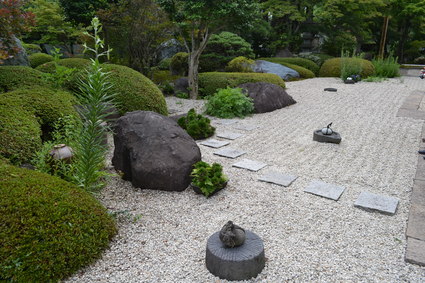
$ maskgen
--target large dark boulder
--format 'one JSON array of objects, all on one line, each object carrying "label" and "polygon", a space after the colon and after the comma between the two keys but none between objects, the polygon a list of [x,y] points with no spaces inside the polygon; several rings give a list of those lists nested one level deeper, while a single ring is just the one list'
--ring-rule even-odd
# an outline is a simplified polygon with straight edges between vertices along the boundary
[{"label": "large dark boulder", "polygon": [[253,69],[254,72],[261,73],[270,73],[275,74],[279,76],[284,80],[287,81],[293,78],[299,78],[300,76],[298,72],[292,69],[287,67],[280,64],[270,62],[262,60],[256,60]]},{"label": "large dark boulder", "polygon": [[116,169],[122,171],[124,174],[123,178],[132,182],[133,186],[145,189],[150,189],[172,191],[182,191],[186,189],[190,183],[190,175],[193,164],[201,160],[201,155],[200,150],[193,138],[172,119],[154,112],[148,111],[134,111],[126,114],[118,119],[116,123],[114,136],[115,150],[112,162]]},{"label": "large dark boulder", "polygon": [[189,94],[189,85],[188,78],[186,77],[182,77],[177,79],[174,81],[174,91],[176,94],[181,93],[185,93]]},{"label": "large dark boulder", "polygon": [[254,83],[247,83],[239,85],[244,91],[248,96],[252,98],[254,103],[254,113],[261,113],[270,112],[296,103],[296,101],[289,95],[286,92],[282,87],[274,84],[262,82],[258,82]]},{"label": "large dark boulder", "polygon": [[3,65],[6,66],[30,66],[27,54],[20,40],[14,36],[12,37],[13,43],[13,47],[18,49],[18,52],[12,57],[5,60],[4,59]]}]

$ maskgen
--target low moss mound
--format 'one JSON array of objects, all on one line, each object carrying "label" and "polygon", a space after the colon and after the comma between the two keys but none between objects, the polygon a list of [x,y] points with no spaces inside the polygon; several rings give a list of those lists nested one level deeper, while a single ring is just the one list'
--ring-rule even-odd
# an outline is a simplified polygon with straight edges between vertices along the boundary
[{"label": "low moss mound", "polygon": [[207,96],[212,95],[217,92],[218,89],[224,89],[228,87],[234,88],[241,84],[245,83],[256,82],[266,82],[275,84],[285,88],[285,83],[279,76],[274,74],[260,73],[237,73],[215,72],[209,72],[205,73],[199,73],[199,87],[201,96]]},{"label": "low moss mound", "polygon": [[[323,63],[321,68],[320,69],[319,76],[322,77],[339,77],[341,76],[342,58],[334,58],[327,60]],[[354,58],[344,58],[349,65],[351,61],[354,64],[360,63],[360,64],[362,68],[361,76],[364,78],[373,75],[375,70],[373,64],[369,61],[364,59]]]},{"label": "low moss mound", "polygon": [[303,58],[295,57],[287,57],[289,58],[283,57],[274,57],[270,58],[260,58],[260,60],[263,60],[275,63],[283,64],[286,63],[297,65],[305,68],[311,71],[316,75],[319,73],[319,67],[316,63],[311,60]]},{"label": "low moss mound", "polygon": [[305,79],[313,78],[316,77],[314,73],[308,69],[305,68],[300,66],[288,63],[281,63],[281,65],[283,65],[296,71],[300,74],[300,78]]},{"label": "low moss mound", "polygon": [[42,76],[42,72],[36,70],[29,67],[19,66],[0,66],[0,93],[10,91],[15,89],[24,87],[45,86],[49,86],[49,84],[43,80]]},{"label": "low moss mound", "polygon": [[[79,58],[66,58],[64,59],[60,59],[58,62],[59,65],[62,66],[69,68],[74,68],[78,70],[83,70],[90,65],[91,61],[87,59]],[[42,72],[47,73],[53,73],[55,70],[55,66],[54,62],[49,62],[38,66],[36,69]]]},{"label": "low moss mound", "polygon": [[34,68],[38,67],[38,66],[48,62],[50,62],[54,60],[53,56],[50,55],[45,53],[35,53],[28,56],[29,62],[31,67]]},{"label": "low moss mound", "polygon": [[173,82],[181,76],[174,75],[173,76],[169,70],[154,70],[152,73],[152,81],[157,84],[162,84],[168,82]]},{"label": "low moss mound", "polygon": [[45,174],[0,163],[0,179],[2,180],[0,188],[0,246],[0,281],[33,282],[56,282],[71,275],[81,268],[91,263],[100,256],[102,252],[108,245],[110,240],[117,233],[114,221],[107,213],[104,207],[88,193],[69,183],[58,178]]},{"label": "low moss mound", "polygon": [[35,44],[30,44],[22,43],[23,46],[27,54],[30,55],[36,53],[41,53],[42,51],[41,47],[39,45]]}]

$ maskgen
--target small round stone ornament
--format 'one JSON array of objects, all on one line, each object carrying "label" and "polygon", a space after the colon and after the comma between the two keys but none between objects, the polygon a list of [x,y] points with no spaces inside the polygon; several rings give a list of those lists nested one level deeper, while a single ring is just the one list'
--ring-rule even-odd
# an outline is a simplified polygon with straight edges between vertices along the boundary
[{"label": "small round stone ornament", "polygon": [[330,135],[334,132],[333,131],[330,127],[332,124],[331,122],[329,125],[321,130],[322,134],[326,135]]},{"label": "small round stone ornament", "polygon": [[221,241],[226,247],[231,248],[241,246],[245,241],[246,236],[245,235],[245,230],[237,225],[233,224],[233,222],[232,221],[228,221],[222,228],[220,232],[219,237]]},{"label": "small round stone ornament", "polygon": [[69,162],[74,155],[73,153],[73,149],[65,144],[57,144],[59,145],[55,145],[54,147],[49,153],[52,158],[56,160],[61,160]]}]

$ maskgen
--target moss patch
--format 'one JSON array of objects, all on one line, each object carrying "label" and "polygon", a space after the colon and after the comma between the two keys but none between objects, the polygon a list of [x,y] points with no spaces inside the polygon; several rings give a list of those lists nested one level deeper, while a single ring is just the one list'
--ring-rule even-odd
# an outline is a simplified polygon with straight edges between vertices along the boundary
[{"label": "moss patch", "polygon": [[42,72],[36,70],[29,67],[17,66],[0,66],[0,93],[10,91],[15,89],[24,87],[45,86],[49,86],[49,84],[43,80],[42,76]]},{"label": "moss patch", "polygon": [[30,65],[33,68],[35,68],[42,64],[53,61],[55,59],[51,55],[43,53],[35,53],[28,56],[28,57]]}]

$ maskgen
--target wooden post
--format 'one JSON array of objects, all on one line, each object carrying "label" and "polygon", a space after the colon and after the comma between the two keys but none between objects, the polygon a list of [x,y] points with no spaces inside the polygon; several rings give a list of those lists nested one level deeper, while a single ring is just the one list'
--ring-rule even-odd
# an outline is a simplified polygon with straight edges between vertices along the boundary
[{"label": "wooden post", "polygon": [[378,56],[379,58],[383,59],[385,51],[385,46],[387,34],[389,21],[389,16],[385,16],[382,28],[381,35],[379,51]]}]

